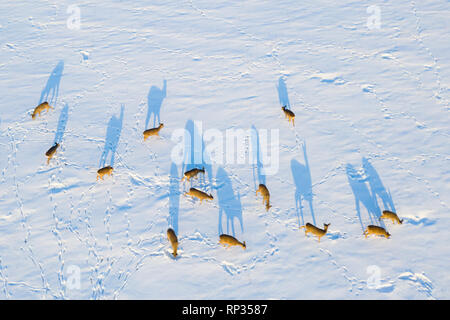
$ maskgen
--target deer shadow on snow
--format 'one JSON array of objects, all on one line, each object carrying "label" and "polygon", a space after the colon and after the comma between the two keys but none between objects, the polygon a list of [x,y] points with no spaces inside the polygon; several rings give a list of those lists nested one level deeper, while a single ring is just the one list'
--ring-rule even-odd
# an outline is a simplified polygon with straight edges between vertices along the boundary
[{"label": "deer shadow on snow", "polygon": [[381,211],[378,201],[377,196],[380,198],[383,204],[384,210],[389,210],[395,212],[395,208],[390,194],[384,186],[377,172],[367,159],[363,157],[362,161],[363,165],[361,170],[356,170],[351,164],[347,164],[346,169],[347,177],[355,199],[355,204],[358,217],[363,231],[365,230],[361,212],[361,202],[366,209],[371,225],[378,225],[384,228],[386,227],[381,219],[380,221]]},{"label": "deer shadow on snow", "polygon": [[[312,184],[311,173],[307,155],[306,150],[306,144],[303,144],[304,164],[299,163],[297,160],[293,159],[291,161],[291,169],[294,181],[296,187],[295,196],[296,210],[299,223],[300,226],[305,225],[304,215],[303,210],[303,201],[308,202],[314,226],[316,223],[315,216],[313,206],[313,197]],[[301,216],[301,222],[299,221]]]},{"label": "deer shadow on snow", "polygon": [[[192,169],[196,168],[200,169],[204,168],[205,172],[208,176],[208,180],[210,185],[212,184],[212,169],[211,160],[205,152],[205,145],[202,134],[199,131],[199,129],[191,119],[186,122],[185,131],[186,135],[184,141],[184,158],[182,167],[183,173]],[[205,179],[203,174],[199,174],[197,178],[191,179],[191,183],[197,179],[202,183],[204,183]]]},{"label": "deer shadow on snow", "polygon": [[158,119],[158,125],[161,123],[160,118],[160,112],[163,101],[166,97],[167,89],[167,82],[165,79],[163,82],[163,88],[161,89],[156,86],[151,86],[148,95],[148,108],[145,125],[145,129],[148,129],[148,125],[150,121],[151,116],[153,115],[153,126],[152,128],[156,127],[156,119]]},{"label": "deer shadow on snow", "polygon": [[287,88],[284,79],[281,77],[280,77],[277,85],[278,93],[279,100],[281,107],[286,106],[286,108],[290,110],[291,108],[289,100]]},{"label": "deer shadow on snow", "polygon": [[240,227],[242,233],[244,231],[243,227],[242,204],[241,206],[240,193],[236,196],[234,192],[232,187],[232,183],[227,173],[223,167],[219,167],[217,171],[216,178],[218,186],[217,187],[217,192],[219,208],[219,214],[218,229],[219,235],[224,233],[223,228],[223,215],[225,212],[226,220],[226,233],[230,235],[230,230],[232,236],[236,237],[234,221],[238,220]]},{"label": "deer shadow on snow", "polygon": [[105,167],[107,158],[110,154],[110,167],[114,167],[116,149],[119,141],[122,129],[123,123],[124,109],[124,105],[121,105],[120,118],[118,118],[114,115],[109,119],[106,135],[104,150],[101,156],[100,163],[100,168]]},{"label": "deer shadow on snow", "polygon": [[179,183],[178,168],[176,164],[172,162],[171,166],[169,180],[170,178],[169,189],[169,215],[168,224],[175,232],[178,236],[178,226],[179,208],[180,196]]},{"label": "deer shadow on snow", "polygon": [[64,68],[64,63],[61,59],[51,73],[44,88],[41,93],[39,104],[46,101],[52,106],[56,105],[59,94],[59,90],[60,82]]},{"label": "deer shadow on snow", "polygon": [[58,122],[57,130],[56,131],[54,140],[54,144],[59,143],[57,144],[61,144],[63,136],[65,132],[66,126],[68,119],[68,115],[69,107],[66,103],[60,114],[60,116]]},{"label": "deer shadow on snow", "polygon": [[384,210],[389,210],[393,212],[396,212],[392,197],[389,191],[387,191],[383,184],[379,175],[376,170],[368,160],[364,156],[362,159],[363,168],[367,176],[371,192],[374,199],[377,203],[377,197],[379,197],[383,204]]},{"label": "deer shadow on snow", "polygon": [[[253,155],[251,155],[255,164],[252,169],[255,188],[256,191],[259,186],[259,184],[263,184],[266,185],[266,177],[264,173],[263,162],[262,164],[261,158],[260,141],[258,132],[255,127],[256,126],[252,125],[252,131],[251,129],[252,135],[251,137],[252,141],[252,147],[254,147],[253,151]],[[255,181],[258,180],[258,183]]]}]

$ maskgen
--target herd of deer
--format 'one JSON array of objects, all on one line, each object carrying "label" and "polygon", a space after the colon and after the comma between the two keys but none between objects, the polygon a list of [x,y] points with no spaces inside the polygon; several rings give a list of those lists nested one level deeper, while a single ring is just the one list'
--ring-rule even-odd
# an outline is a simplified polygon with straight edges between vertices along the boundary
[{"label": "herd of deer", "polygon": [[[327,232],[330,224],[324,224],[324,229],[321,229],[307,222],[306,225],[300,227],[300,229],[304,228],[306,237],[310,233],[318,237],[318,242]],[[219,243],[227,247],[240,246],[246,250],[246,243],[238,241],[235,237],[222,233],[219,237]],[[382,227],[374,225],[368,225],[364,232],[365,237],[371,234],[383,236],[388,239],[391,235]],[[195,188],[191,187],[189,191],[184,194],[199,199],[201,203],[204,200],[214,200],[213,196]],[[256,194],[260,193],[263,198],[263,203],[267,211],[272,207],[270,204],[270,194],[268,188],[263,184],[259,184]],[[173,228],[167,229],[167,237],[173,249],[173,256],[177,257],[178,241],[177,236]],[[181,181],[193,179],[200,173],[205,174],[205,169],[194,168],[184,173]],[[386,210],[385,209],[379,219],[390,219],[394,223],[402,224],[402,220],[400,220],[396,213]],[[148,129],[143,132],[144,142],[151,136],[159,135],[159,131],[165,126],[162,122],[158,127]],[[36,107],[32,114],[32,119],[36,119],[36,114],[40,116],[42,111],[53,109],[47,102],[43,102]],[[107,166],[97,170],[97,181],[100,177],[101,181],[105,175],[111,176],[113,171],[113,167]],[[45,154],[47,157],[47,163],[48,165],[60,145],[56,142]],[[282,110],[288,120],[294,125],[295,113],[283,105]]]}]

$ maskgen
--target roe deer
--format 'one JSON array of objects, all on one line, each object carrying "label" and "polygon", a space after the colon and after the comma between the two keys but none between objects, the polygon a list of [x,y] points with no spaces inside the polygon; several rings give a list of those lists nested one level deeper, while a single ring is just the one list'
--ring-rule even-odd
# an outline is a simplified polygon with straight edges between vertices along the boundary
[{"label": "roe deer", "polygon": [[230,235],[222,234],[221,234],[219,238],[220,238],[219,243],[223,245],[224,246],[229,246],[226,248],[228,248],[232,246],[240,246],[244,249],[246,249],[246,245],[245,241],[243,242],[238,241],[237,239]]},{"label": "roe deer", "polygon": [[388,210],[384,210],[381,216],[380,215],[380,219],[391,219],[391,220],[394,225],[397,221],[398,224],[402,224],[403,220],[404,219],[399,219],[399,218],[396,213],[393,212]]},{"label": "roe deer", "polygon": [[195,177],[200,173],[205,173],[205,169],[204,167],[201,169],[195,168],[185,172],[183,177],[181,181],[185,181],[184,180],[186,177],[187,181],[190,181],[190,179]]},{"label": "roe deer", "polygon": [[36,115],[37,115],[41,116],[41,112],[45,110],[48,112],[49,109],[53,109],[54,108],[47,103],[49,102],[44,102],[40,104],[34,109],[34,110],[32,114],[32,119],[35,119]]},{"label": "roe deer", "polygon": [[47,163],[48,165],[53,156],[56,152],[56,151],[59,146],[58,142],[57,144],[56,142],[45,154],[47,157]]},{"label": "roe deer", "polygon": [[177,256],[178,240],[174,230],[171,228],[170,227],[167,231],[167,236],[172,246],[173,250],[173,256],[175,257]]},{"label": "roe deer", "polygon": [[371,234],[383,236],[387,238],[391,237],[390,236],[390,235],[384,228],[377,226],[373,225],[369,225],[364,232],[365,238],[367,238],[367,236]]},{"label": "roe deer", "polygon": [[267,204],[266,205],[266,211],[267,211],[272,207],[270,204],[270,194],[267,188],[264,184],[259,184],[259,186],[257,190],[256,189],[256,194],[257,196],[260,192],[263,197],[263,203]]},{"label": "roe deer", "polygon": [[292,122],[294,126],[295,124],[294,125],[295,114],[290,110],[286,108],[288,107],[284,106],[283,106],[282,109],[285,115],[289,122],[293,121]]},{"label": "roe deer", "polygon": [[105,166],[107,167],[102,168],[97,171],[97,179],[98,181],[99,177],[103,180],[103,176],[105,175],[109,175],[111,176],[113,171],[113,167],[109,166]]},{"label": "roe deer", "polygon": [[157,127],[145,130],[143,133],[144,137],[144,142],[150,136],[159,135],[159,131],[164,127],[164,124],[162,123]]},{"label": "roe deer", "polygon": [[331,224],[324,224],[324,229],[321,229],[309,223],[308,222],[305,226],[301,226],[300,229],[303,228],[305,229],[305,234],[306,236],[309,232],[317,236],[318,236],[318,241],[320,242],[321,237],[322,237],[327,233],[328,227]]},{"label": "roe deer", "polygon": [[195,188],[190,188],[189,192],[186,192],[185,195],[189,195],[196,198],[200,199],[201,203],[204,200],[213,200],[213,196],[210,194],[208,194]]}]

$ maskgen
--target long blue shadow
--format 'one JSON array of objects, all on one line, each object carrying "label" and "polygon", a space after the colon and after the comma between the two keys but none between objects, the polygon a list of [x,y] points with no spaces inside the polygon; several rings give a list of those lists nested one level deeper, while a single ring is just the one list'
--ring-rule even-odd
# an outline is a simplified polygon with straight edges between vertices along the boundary
[{"label": "long blue shadow", "polygon": [[[194,168],[204,168],[208,178],[210,185],[212,181],[212,167],[211,162],[206,153],[204,152],[205,148],[205,144],[201,133],[192,120],[189,119],[186,123],[185,130],[189,135],[185,138],[184,159],[182,168],[183,173]],[[204,175],[199,175],[200,181],[204,181]]]},{"label": "long blue shadow", "polygon": [[[254,125],[252,125],[252,138],[251,136],[252,142],[252,147],[256,146],[257,147],[253,150],[254,154],[255,155],[251,155],[256,158],[256,166],[253,166],[253,175],[255,187],[255,189],[257,189],[259,184],[266,184],[266,176],[262,173],[263,171],[263,164],[261,160],[261,156],[260,143],[258,131]],[[256,178],[258,181],[258,183],[256,183]]]},{"label": "long blue shadow", "polygon": [[107,158],[110,154],[111,159],[110,162],[110,166],[114,167],[116,149],[119,141],[122,129],[123,123],[124,109],[124,105],[121,106],[120,118],[117,118],[114,114],[110,119],[108,124],[105,142],[104,149],[100,161],[100,167],[105,167]]},{"label": "long blue shadow", "polygon": [[62,75],[64,67],[64,63],[61,59],[51,73],[44,88],[41,93],[39,104],[46,101],[52,106],[56,105],[59,94],[59,90],[60,82]]},{"label": "long blue shadow", "polygon": [[160,118],[160,112],[163,100],[166,96],[167,90],[167,82],[165,79],[163,82],[163,88],[161,89],[156,86],[151,86],[148,95],[148,110],[145,124],[145,128],[148,129],[148,125],[151,117],[153,114],[153,127],[156,127],[156,119],[158,119],[158,125],[161,123]]},{"label": "long blue shadow", "polygon": [[281,106],[286,106],[288,110],[289,108],[290,110],[290,105],[287,88],[284,79],[281,77],[280,76],[277,87],[278,91],[279,101]]},{"label": "long blue shadow", "polygon": [[226,171],[220,166],[217,171],[216,177],[218,188],[217,186],[217,190],[219,209],[219,218],[218,229],[219,235],[224,233],[223,230],[223,214],[225,213],[226,218],[227,234],[231,234],[235,236],[235,231],[234,220],[238,220],[241,228],[241,232],[243,232],[243,226],[242,207],[240,199],[240,193],[236,196],[234,192],[232,187],[232,183]]},{"label": "long blue shadow", "polygon": [[365,229],[361,214],[361,209],[360,204],[362,203],[366,209],[371,224],[385,226],[379,219],[381,213],[376,201],[373,197],[366,183],[367,180],[365,176],[358,172],[351,164],[346,164],[346,174],[351,188],[354,195],[357,214],[363,231],[366,230]]},{"label": "long blue shadow", "polygon": [[177,235],[178,233],[178,228],[179,206],[180,196],[179,183],[178,168],[174,162],[171,165],[170,175],[169,196],[169,226],[174,230]]},{"label": "long blue shadow", "polygon": [[66,126],[68,119],[68,114],[69,108],[68,104],[65,104],[65,105],[61,112],[59,117],[58,124],[55,136],[54,143],[56,143],[60,144],[62,141],[63,136],[65,132]]},{"label": "long blue shadow", "polygon": [[299,225],[304,225],[305,223],[303,211],[303,201],[308,202],[314,226],[316,223],[315,216],[313,206],[313,201],[312,182],[310,168],[307,155],[306,148],[306,144],[303,144],[303,148],[304,158],[305,164],[300,164],[297,160],[293,159],[291,161],[291,169],[296,189],[295,193],[296,209]]},{"label": "long blue shadow", "polygon": [[394,204],[392,198],[391,194],[387,191],[382,182],[376,170],[368,160],[363,156],[362,161],[364,170],[368,179],[369,184],[372,196],[377,203],[377,195],[383,203],[384,210],[388,210],[396,212]]}]

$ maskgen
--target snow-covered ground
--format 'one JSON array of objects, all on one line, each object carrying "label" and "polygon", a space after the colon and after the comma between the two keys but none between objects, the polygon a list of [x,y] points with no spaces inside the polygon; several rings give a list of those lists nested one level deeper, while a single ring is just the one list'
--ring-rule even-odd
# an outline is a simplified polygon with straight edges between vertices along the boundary
[{"label": "snow-covered ground", "polygon": [[[0,299],[144,299],[435,299],[450,298],[450,221],[450,82],[450,2],[444,0],[426,1],[205,1],[26,1],[0,2]],[[206,177],[191,183],[213,194],[215,200],[201,203],[184,196],[191,184],[180,180],[188,165],[173,163],[171,153],[177,142],[170,140],[173,132],[185,128],[193,134],[195,127],[225,133],[227,129],[279,129],[279,168],[275,175],[265,174],[261,165],[227,163],[206,165]],[[396,210],[404,224],[382,223],[392,235],[390,239],[363,236],[363,230],[385,209]],[[328,234],[319,242],[298,228],[307,222],[330,225]],[[246,242],[247,248],[234,247],[226,250],[217,243],[222,231]],[[264,180],[270,191],[272,208],[267,212],[255,193],[258,183]],[[178,258],[173,260],[165,232],[170,225],[177,232],[180,244]],[[46,99],[55,109],[32,121],[30,114],[35,106]],[[160,138],[152,137],[144,143],[142,132],[160,123],[164,123]],[[114,175],[97,182],[95,171],[104,165],[113,165]],[[280,107],[287,103],[296,114],[294,128],[285,118]],[[62,145],[48,166],[44,154],[57,141]]]}]

